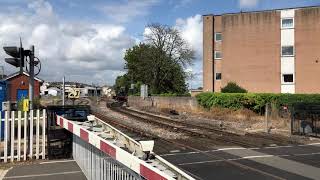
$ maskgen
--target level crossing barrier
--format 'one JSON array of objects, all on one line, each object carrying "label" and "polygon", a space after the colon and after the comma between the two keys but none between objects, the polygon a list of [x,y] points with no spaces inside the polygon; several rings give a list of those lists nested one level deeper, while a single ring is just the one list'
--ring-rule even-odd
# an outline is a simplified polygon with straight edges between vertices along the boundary
[{"label": "level crossing barrier", "polygon": [[45,109],[41,110],[30,110],[29,112],[13,111],[6,111],[3,120],[0,115],[0,128],[0,135],[4,135],[0,138],[0,160],[3,162],[7,162],[22,161],[34,159],[45,159],[46,155],[46,110]]},{"label": "level crossing barrier", "polygon": [[62,127],[73,133],[73,154],[74,158],[88,179],[139,179],[162,180],[171,180],[176,179],[180,180],[195,179],[167,161],[153,153],[154,141],[136,141],[109,124],[94,116],[88,116],[88,121],[82,122],[69,120],[61,116],[57,116],[57,124]]}]

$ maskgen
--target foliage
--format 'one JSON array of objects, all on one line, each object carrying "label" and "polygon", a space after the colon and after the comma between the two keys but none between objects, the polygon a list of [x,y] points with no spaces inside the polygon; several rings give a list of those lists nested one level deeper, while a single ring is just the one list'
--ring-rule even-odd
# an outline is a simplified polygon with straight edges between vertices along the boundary
[{"label": "foliage", "polygon": [[225,87],[221,88],[221,92],[224,93],[247,93],[247,90],[238,85],[234,82],[229,82]]},{"label": "foliage", "polygon": [[40,109],[41,108],[41,104],[40,97],[37,97],[33,99],[33,108],[36,109]]},{"label": "foliage", "polygon": [[17,110],[19,111],[23,111],[23,102],[25,98],[21,98],[17,103]]},{"label": "foliage", "polygon": [[175,63],[177,63],[183,66],[190,65],[194,59],[194,50],[191,49],[186,41],[183,39],[179,30],[168,26],[157,23],[152,23],[154,24],[149,24],[146,28],[149,32],[144,34],[147,43],[152,45],[153,46],[157,49],[162,51]]},{"label": "foliage", "polygon": [[116,79],[114,87],[116,94],[124,93],[127,94],[129,90],[130,86],[130,82],[127,74],[124,75],[120,76],[119,75]]},{"label": "foliage", "polygon": [[277,107],[284,106],[288,106],[289,108],[295,103],[301,102],[310,103],[320,103],[320,94],[283,94],[261,93],[213,93],[208,92],[204,93],[201,93],[196,96],[198,103],[203,107],[209,109],[213,107],[218,107],[234,109],[248,109],[259,113],[263,112],[266,104],[269,103]]},{"label": "foliage", "polygon": [[189,93],[180,94],[174,93],[163,93],[161,94],[155,94],[154,96],[171,97],[191,97],[191,94]]},{"label": "foliage", "polygon": [[[152,24],[145,27],[149,30],[145,37],[145,43],[141,43],[130,48],[126,51],[124,59],[125,61],[125,67],[128,71],[125,75],[121,76],[116,79],[115,88],[116,92],[123,91],[128,93],[130,88],[131,83],[147,84],[149,87],[149,93],[154,94],[174,93],[179,94],[185,94],[187,91],[186,79],[189,74],[183,70],[187,65],[191,65],[194,58],[194,52],[182,38],[179,31],[177,29],[164,25],[156,24]],[[140,87],[135,87],[136,90],[130,94],[135,94],[140,91]]]}]

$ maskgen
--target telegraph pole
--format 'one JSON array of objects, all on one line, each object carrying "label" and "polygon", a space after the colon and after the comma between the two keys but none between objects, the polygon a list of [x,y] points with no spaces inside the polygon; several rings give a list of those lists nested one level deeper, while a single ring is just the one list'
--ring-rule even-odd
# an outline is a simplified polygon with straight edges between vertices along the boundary
[{"label": "telegraph pole", "polygon": [[29,105],[29,109],[32,110],[33,108],[33,104],[34,88],[34,56],[35,50],[34,45],[31,45],[30,50],[30,60],[29,67],[30,71],[29,76],[29,101],[30,101]]}]

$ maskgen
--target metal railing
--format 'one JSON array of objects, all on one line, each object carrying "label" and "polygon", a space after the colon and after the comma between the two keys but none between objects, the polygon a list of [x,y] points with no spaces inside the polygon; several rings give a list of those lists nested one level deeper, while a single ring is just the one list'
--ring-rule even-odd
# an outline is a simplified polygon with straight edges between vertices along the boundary
[{"label": "metal railing", "polygon": [[76,135],[73,135],[73,157],[87,178],[89,180],[139,180],[144,179],[140,175],[120,164],[109,156],[103,152],[92,145],[84,141]]},{"label": "metal railing", "polygon": [[291,133],[294,134],[307,135],[319,137],[320,135],[320,104],[314,103],[296,103],[292,105],[291,114]]},{"label": "metal railing", "polygon": [[[193,178],[175,166],[153,153],[153,141],[144,141],[138,142],[124,134],[112,126],[93,116],[88,116],[88,121],[83,122],[72,121],[57,115],[57,124],[71,132],[76,136],[74,139],[75,141],[73,145],[76,160],[88,179],[96,179],[109,177],[111,173],[116,173],[110,176],[114,179],[126,179],[143,177],[145,179],[159,179],[163,180],[170,179],[186,180],[189,179],[193,180]],[[101,156],[101,152],[105,154],[105,156]],[[105,173],[101,173],[102,170]]]}]

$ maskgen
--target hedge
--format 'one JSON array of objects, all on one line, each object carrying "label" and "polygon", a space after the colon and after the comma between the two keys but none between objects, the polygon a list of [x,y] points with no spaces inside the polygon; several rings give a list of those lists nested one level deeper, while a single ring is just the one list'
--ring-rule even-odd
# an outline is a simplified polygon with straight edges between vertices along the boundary
[{"label": "hedge", "polygon": [[213,93],[208,92],[204,93],[201,93],[196,96],[198,103],[203,107],[207,109],[214,107],[219,107],[233,109],[237,110],[238,109],[248,109],[259,113],[263,112],[266,104],[269,103],[278,107],[283,106],[287,106],[290,108],[292,104],[300,102],[311,103],[320,103],[320,94],[283,94],[261,93]]}]

